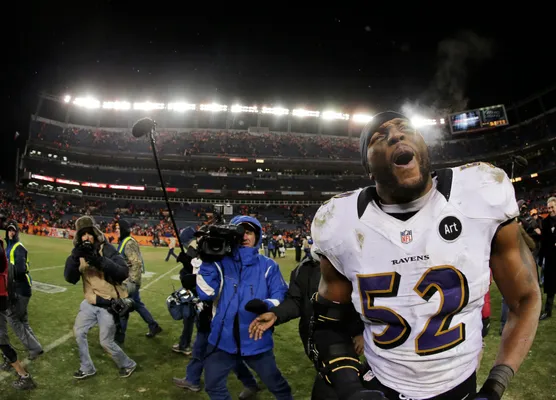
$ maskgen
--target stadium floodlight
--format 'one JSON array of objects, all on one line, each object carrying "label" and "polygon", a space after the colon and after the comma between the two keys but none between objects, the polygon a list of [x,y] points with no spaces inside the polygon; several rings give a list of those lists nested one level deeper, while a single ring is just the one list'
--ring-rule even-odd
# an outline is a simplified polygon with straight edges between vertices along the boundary
[{"label": "stadium floodlight", "polygon": [[184,112],[190,110],[196,110],[196,105],[194,104],[183,102],[177,102],[173,103],[169,103],[168,106],[168,110],[171,110],[179,112]]},{"label": "stadium floodlight", "polygon": [[352,116],[352,120],[357,123],[367,123],[372,120],[373,117],[371,115],[363,114],[356,114]]},{"label": "stadium floodlight", "polygon": [[103,102],[102,108],[104,109],[123,110],[127,110],[131,109],[131,103],[123,101],[110,101],[108,102]]},{"label": "stadium floodlight", "polygon": [[101,104],[100,101],[95,99],[91,97],[88,97],[80,98],[79,97],[74,99],[73,103],[74,105],[90,109],[96,109],[100,108]]},{"label": "stadium floodlight", "polygon": [[69,103],[71,100],[71,96],[69,95],[65,95],[64,97],[64,101],[65,103]]},{"label": "stadium floodlight", "polygon": [[165,104],[163,103],[143,102],[135,102],[133,105],[133,109],[136,110],[161,110],[165,108]]},{"label": "stadium floodlight", "polygon": [[233,105],[231,108],[231,112],[234,113],[258,113],[258,107],[254,106],[249,106]]},{"label": "stadium floodlight", "polygon": [[201,104],[200,107],[201,111],[218,112],[223,112],[228,110],[228,106],[215,103],[211,103],[213,104]]},{"label": "stadium floodlight", "polygon": [[415,128],[419,128],[425,126],[432,126],[437,124],[437,120],[433,119],[424,118],[420,116],[414,116],[410,118],[412,124]]},{"label": "stadium floodlight", "polygon": [[332,111],[326,111],[322,113],[322,118],[328,120],[349,120],[349,114],[345,114]]},{"label": "stadium floodlight", "polygon": [[303,109],[294,109],[292,113],[294,116],[301,117],[318,117],[320,116],[320,112],[318,111],[314,111]]},{"label": "stadium floodlight", "polygon": [[262,113],[265,114],[282,115],[288,115],[289,113],[289,109],[284,108],[280,107],[263,107],[262,109]]}]

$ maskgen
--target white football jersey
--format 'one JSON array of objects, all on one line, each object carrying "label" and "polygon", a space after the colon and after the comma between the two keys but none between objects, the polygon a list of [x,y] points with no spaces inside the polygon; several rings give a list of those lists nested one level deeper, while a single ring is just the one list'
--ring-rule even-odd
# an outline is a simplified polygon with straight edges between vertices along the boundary
[{"label": "white football jersey", "polygon": [[320,207],[313,221],[312,234],[317,252],[326,256],[338,271],[353,283],[352,301],[365,322],[365,357],[381,383],[412,399],[426,399],[448,391],[466,380],[475,371],[482,346],[482,328],[481,311],[490,282],[489,259],[493,237],[501,224],[516,217],[519,213],[512,184],[504,171],[485,163],[474,163],[450,169],[440,170],[434,180],[433,189],[422,208],[406,222],[385,213],[373,199],[374,188],[361,189],[336,196]]}]

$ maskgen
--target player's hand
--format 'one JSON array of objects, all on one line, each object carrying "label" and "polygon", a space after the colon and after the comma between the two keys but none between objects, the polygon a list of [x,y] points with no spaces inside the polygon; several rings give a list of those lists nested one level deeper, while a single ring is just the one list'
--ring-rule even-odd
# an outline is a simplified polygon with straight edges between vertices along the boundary
[{"label": "player's hand", "polygon": [[249,338],[256,340],[260,340],[265,331],[271,328],[277,320],[277,316],[272,312],[267,312],[260,315],[253,320],[249,327]]},{"label": "player's hand", "polygon": [[373,390],[362,390],[353,394],[346,399],[344,400],[388,400],[388,399],[382,392]]},{"label": "player's hand", "polygon": [[354,336],[353,341],[355,351],[359,356],[363,354],[364,348],[364,340],[363,335],[359,335],[355,337]]}]

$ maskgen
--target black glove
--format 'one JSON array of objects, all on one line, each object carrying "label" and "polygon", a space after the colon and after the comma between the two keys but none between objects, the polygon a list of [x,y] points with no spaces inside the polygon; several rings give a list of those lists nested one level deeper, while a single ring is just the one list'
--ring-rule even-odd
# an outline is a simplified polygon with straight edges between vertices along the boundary
[{"label": "black glove", "polygon": [[85,259],[89,265],[94,267],[100,270],[103,269],[103,263],[102,265],[103,257],[99,255],[101,254],[95,254],[85,255]]},{"label": "black glove", "polygon": [[182,263],[183,266],[187,268],[190,263],[191,259],[192,258],[188,256],[187,253],[180,252],[177,258],[177,261],[181,263]]},{"label": "black glove", "polygon": [[196,281],[197,275],[195,274],[185,274],[181,280],[182,285],[184,289],[190,290],[194,290],[196,287]]},{"label": "black glove", "polygon": [[477,394],[473,399],[478,400],[500,400],[502,397],[511,380],[515,374],[514,370],[509,365],[499,364],[492,368],[487,379]]},{"label": "black glove", "polygon": [[388,400],[388,399],[382,392],[373,390],[367,390],[363,389],[363,390],[357,392],[353,394],[346,399],[344,400]]},{"label": "black glove", "polygon": [[258,315],[262,314],[268,311],[268,306],[263,300],[257,299],[253,299],[248,302],[245,306],[246,311],[254,313]]},{"label": "black glove", "polygon": [[87,256],[92,254],[89,248],[84,247],[80,246],[75,246],[77,247],[74,247],[71,254],[74,258],[78,259],[83,257],[84,258]]}]

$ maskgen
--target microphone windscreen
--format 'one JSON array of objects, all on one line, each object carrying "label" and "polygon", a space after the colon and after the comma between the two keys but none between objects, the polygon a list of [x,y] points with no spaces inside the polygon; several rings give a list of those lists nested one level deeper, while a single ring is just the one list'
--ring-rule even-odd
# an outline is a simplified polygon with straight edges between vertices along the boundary
[{"label": "microphone windscreen", "polygon": [[528,166],[528,160],[521,156],[516,156],[515,159],[518,165],[523,166],[523,167]]},{"label": "microphone windscreen", "polygon": [[156,124],[151,118],[146,117],[139,120],[133,125],[132,130],[132,135],[137,138],[147,135],[154,128]]}]

